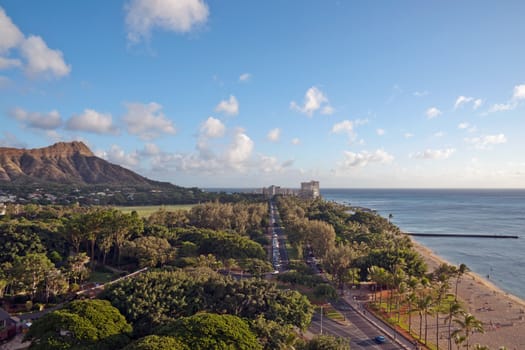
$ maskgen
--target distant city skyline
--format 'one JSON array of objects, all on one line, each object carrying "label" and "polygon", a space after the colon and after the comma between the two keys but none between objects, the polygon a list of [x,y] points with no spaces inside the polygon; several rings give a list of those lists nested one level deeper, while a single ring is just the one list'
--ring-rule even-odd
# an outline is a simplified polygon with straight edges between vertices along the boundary
[{"label": "distant city skyline", "polygon": [[0,147],[41,148],[60,141],[82,140],[100,157],[151,178],[183,186],[257,188],[273,185],[295,188],[301,181],[319,180],[322,188],[524,188],[525,182],[525,55],[523,18],[525,2],[518,0],[500,2],[484,1],[316,1],[312,0],[268,1],[141,0],[73,2],[69,1],[3,0],[0,9]]}]

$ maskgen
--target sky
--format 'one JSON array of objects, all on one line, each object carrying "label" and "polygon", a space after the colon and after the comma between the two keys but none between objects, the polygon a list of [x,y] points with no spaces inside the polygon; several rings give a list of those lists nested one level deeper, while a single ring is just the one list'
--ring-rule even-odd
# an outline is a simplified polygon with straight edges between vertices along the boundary
[{"label": "sky", "polygon": [[525,2],[521,0],[492,1],[486,0],[345,0],[275,0],[257,1],[235,0],[102,0],[82,1],[0,0],[0,147],[41,148],[57,142],[82,141],[98,156],[149,178],[183,186],[212,187],[299,187],[300,182],[316,180],[325,188],[524,188],[525,180]]}]

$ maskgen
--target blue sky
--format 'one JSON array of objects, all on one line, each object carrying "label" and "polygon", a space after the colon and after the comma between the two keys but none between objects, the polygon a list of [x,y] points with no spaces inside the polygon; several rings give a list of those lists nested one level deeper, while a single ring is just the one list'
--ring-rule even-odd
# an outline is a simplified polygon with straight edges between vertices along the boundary
[{"label": "blue sky", "polygon": [[273,184],[298,188],[300,181],[319,180],[322,187],[519,187],[525,186],[525,80],[525,2],[520,0],[496,1],[420,1],[315,1],[175,0],[77,1],[1,0],[0,13],[0,147],[40,148],[59,141],[83,140],[98,156],[152,178],[186,186],[211,187],[259,187]]}]

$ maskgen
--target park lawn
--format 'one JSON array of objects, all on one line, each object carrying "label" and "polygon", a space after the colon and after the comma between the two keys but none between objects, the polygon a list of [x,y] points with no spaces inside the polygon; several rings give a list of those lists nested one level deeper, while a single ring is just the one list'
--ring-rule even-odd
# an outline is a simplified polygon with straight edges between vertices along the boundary
[{"label": "park lawn", "polygon": [[119,277],[117,274],[110,272],[106,272],[92,271],[87,281],[88,282],[105,283],[113,280]]},{"label": "park lawn", "polygon": [[145,206],[120,206],[116,208],[127,214],[131,213],[132,211],[136,211],[140,217],[148,217],[153,213],[161,209],[168,211],[184,210],[189,211],[195,204],[181,204],[179,205],[167,205]]}]

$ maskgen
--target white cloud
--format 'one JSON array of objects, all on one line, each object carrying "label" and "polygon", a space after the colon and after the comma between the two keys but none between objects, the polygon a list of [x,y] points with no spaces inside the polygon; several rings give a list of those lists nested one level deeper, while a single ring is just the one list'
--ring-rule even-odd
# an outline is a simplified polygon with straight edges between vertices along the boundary
[{"label": "white cloud", "polygon": [[441,137],[445,136],[445,133],[443,131],[439,131],[435,133],[434,132],[434,137]]},{"label": "white cloud", "polygon": [[432,119],[442,114],[442,113],[439,109],[435,107],[431,107],[430,109],[429,107],[425,113],[428,119]]},{"label": "white cloud", "polygon": [[122,119],[127,125],[127,129],[130,134],[137,135],[142,139],[146,140],[150,140],[163,134],[175,134],[176,130],[175,126],[171,120],[167,119],[162,110],[162,106],[157,103],[153,102],[148,104],[136,103],[126,103],[127,112]]},{"label": "white cloud", "polygon": [[197,152],[189,153],[172,153],[160,152],[154,156],[151,162],[153,170],[157,172],[169,172],[171,171],[202,174],[206,173],[214,176],[221,173],[226,174],[232,174],[232,171],[243,173],[251,169],[259,168],[260,164],[251,160],[254,147],[254,143],[248,135],[241,129],[236,130],[230,143],[225,147],[221,144],[208,144],[208,139],[201,135],[197,143]]},{"label": "white cloud", "polygon": [[58,111],[54,110],[47,113],[33,112],[29,112],[24,110],[20,108],[16,108],[8,112],[10,116],[21,122],[26,126],[30,128],[48,130],[56,129],[62,125],[62,120],[60,115]]},{"label": "white cloud", "polygon": [[471,125],[467,122],[463,122],[463,123],[458,124],[458,129],[465,130],[470,133],[473,133],[477,131],[477,130],[476,126]]},{"label": "white cloud", "polygon": [[490,113],[504,111],[514,110],[522,100],[525,100],[525,84],[524,84],[514,86],[513,94],[511,98],[508,102],[504,103],[493,104],[487,113]]},{"label": "white cloud", "polygon": [[20,56],[26,61],[24,62],[18,58],[0,57],[0,69],[19,68],[23,68],[26,74],[30,77],[34,78],[40,76],[60,78],[69,74],[71,70],[71,66],[66,64],[61,51],[50,49],[45,42],[40,36],[31,35],[25,39],[24,35],[6,14],[4,10],[0,7],[0,47],[0,54],[8,52],[11,49],[18,49]]},{"label": "white cloud", "polygon": [[456,100],[455,104],[454,105],[454,109],[457,109],[465,104],[466,104],[474,100],[474,98],[473,97],[459,96]]},{"label": "white cloud", "polygon": [[354,136],[354,124],[352,121],[348,120],[344,120],[344,121],[334,124],[331,131],[333,133],[344,133],[349,135],[350,136]]},{"label": "white cloud", "polygon": [[483,100],[478,98],[477,100],[473,97],[459,96],[456,100],[454,106],[455,110],[462,107],[467,104],[471,103],[472,105],[472,109],[476,110],[477,109],[483,104]]},{"label": "white cloud", "polygon": [[238,130],[235,135],[233,141],[230,145],[228,150],[226,154],[226,158],[230,166],[238,170],[242,170],[245,166],[245,163],[250,157],[254,147],[254,142],[245,134],[243,130]]},{"label": "white cloud", "polygon": [[27,60],[27,65],[25,68],[25,72],[31,77],[35,77],[39,75],[44,75],[58,77],[62,77],[68,75],[71,70],[71,66],[66,64],[63,59],[62,51],[49,49],[42,38],[38,36],[30,36],[22,43],[20,48],[22,56]]},{"label": "white cloud", "polygon": [[495,112],[506,111],[515,109],[517,105],[516,103],[506,103],[502,104],[496,104],[492,105],[488,112],[490,113]]},{"label": "white cloud", "polygon": [[200,131],[201,135],[206,137],[213,138],[223,137],[226,129],[225,126],[220,120],[210,116],[205,122],[201,124]]},{"label": "white cloud", "polygon": [[465,141],[469,144],[473,145],[475,148],[480,149],[487,149],[491,148],[491,146],[500,144],[504,144],[508,141],[505,135],[500,133],[500,134],[493,135],[489,135],[478,137],[470,138],[466,138]]},{"label": "white cloud", "polygon": [[414,137],[414,134],[409,132],[407,132],[404,134],[404,138],[408,139]]},{"label": "white cloud", "polygon": [[126,17],[126,24],[128,31],[128,39],[133,43],[137,43],[144,39],[148,40],[153,29],[158,28],[168,31],[183,33],[189,32],[196,27],[205,23],[209,15],[209,8],[203,0],[132,0],[125,5]]},{"label": "white cloud", "polygon": [[343,168],[349,168],[364,167],[371,163],[378,163],[382,164],[391,163],[394,159],[394,157],[382,149],[379,149],[371,153],[365,151],[356,153],[349,151],[344,151],[344,159],[339,165]]},{"label": "white cloud", "polygon": [[293,165],[293,160],[288,160],[281,163],[276,157],[272,156],[263,155],[259,155],[257,163],[259,170],[265,173],[273,173],[282,172],[284,169]]},{"label": "white cloud", "polygon": [[381,136],[385,135],[386,131],[383,129],[380,128],[376,130],[377,135]]},{"label": "white cloud", "polygon": [[299,145],[300,143],[300,139],[298,138],[293,138],[291,141],[292,144],[295,145]]},{"label": "white cloud", "polygon": [[270,130],[267,135],[267,139],[272,142],[276,142],[279,140],[281,131],[279,128],[275,128],[275,129]]},{"label": "white cloud", "polygon": [[12,48],[16,47],[23,41],[24,37],[22,33],[18,28],[11,20],[7,15],[4,10],[0,6],[0,33],[2,33],[0,36],[0,53],[6,52]]},{"label": "white cloud", "polygon": [[523,85],[518,85],[514,87],[514,90],[512,98],[514,100],[521,100],[525,99],[525,84],[521,84]]},{"label": "white cloud", "polygon": [[104,158],[110,162],[120,165],[127,168],[132,168],[136,166],[140,163],[140,158],[137,152],[130,153],[126,153],[120,146],[116,145],[112,145],[109,151],[101,153],[101,157]]},{"label": "white cloud", "polygon": [[324,115],[330,115],[334,113],[335,111],[335,109],[331,106],[327,105],[322,108],[320,113]]},{"label": "white cloud", "polygon": [[252,75],[249,73],[244,73],[239,76],[239,81],[242,82],[246,82],[250,80],[251,80]]},{"label": "white cloud", "polygon": [[447,148],[449,149],[426,149],[426,150],[422,152],[418,152],[410,155],[410,157],[415,159],[434,160],[439,160],[448,159],[451,155],[455,153],[455,149],[451,148]]},{"label": "white cloud", "polygon": [[0,70],[7,69],[15,67],[20,67],[22,66],[22,62],[18,59],[13,59],[4,57],[0,57]]},{"label": "white cloud", "polygon": [[112,118],[111,114],[107,113],[101,113],[91,109],[85,109],[82,114],[74,115],[67,122],[65,127],[69,130],[82,131],[95,133],[102,134],[112,133],[116,133],[117,131],[112,122]]},{"label": "white cloud", "polygon": [[146,143],[142,151],[140,151],[140,154],[146,156],[156,156],[162,153],[158,146],[152,143]]},{"label": "white cloud", "polygon": [[237,115],[239,112],[239,104],[235,96],[231,95],[230,96],[228,100],[223,100],[216,106],[215,111],[218,112],[222,112],[229,115]]},{"label": "white cloud", "polygon": [[483,104],[483,100],[481,99],[476,99],[475,101],[474,99],[473,105],[473,109],[476,110]]},{"label": "white cloud", "polygon": [[429,92],[425,90],[426,91],[415,91],[413,94],[414,96],[419,97],[423,97],[428,95],[429,93]]},{"label": "white cloud", "polygon": [[298,111],[311,117],[316,111],[321,110],[321,114],[331,114],[335,111],[332,106],[330,106],[328,99],[321,90],[316,87],[309,88],[305,94],[304,102],[303,106],[298,105],[294,100],[290,104],[290,108]]},{"label": "white cloud", "polygon": [[365,119],[358,119],[354,121],[354,125],[357,126],[365,125],[369,123],[369,121],[366,117]]},{"label": "white cloud", "polygon": [[17,138],[17,136],[11,133],[7,132],[4,131],[3,133],[2,131],[3,137],[0,137],[0,147],[9,147],[22,148],[26,148],[27,146],[26,144]]}]

